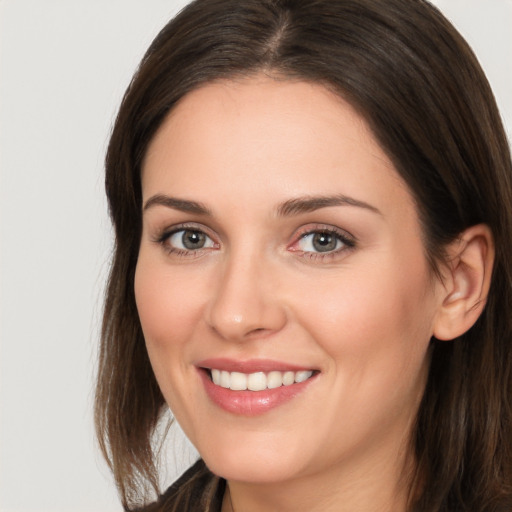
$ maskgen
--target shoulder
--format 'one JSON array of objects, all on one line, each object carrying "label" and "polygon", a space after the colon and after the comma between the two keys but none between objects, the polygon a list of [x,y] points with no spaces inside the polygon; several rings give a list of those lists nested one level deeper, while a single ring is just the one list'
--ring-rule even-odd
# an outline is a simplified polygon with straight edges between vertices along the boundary
[{"label": "shoulder", "polygon": [[201,459],[190,468],[159,498],[156,502],[135,512],[170,512],[179,511],[202,512],[220,512],[225,486],[225,481],[212,474]]}]

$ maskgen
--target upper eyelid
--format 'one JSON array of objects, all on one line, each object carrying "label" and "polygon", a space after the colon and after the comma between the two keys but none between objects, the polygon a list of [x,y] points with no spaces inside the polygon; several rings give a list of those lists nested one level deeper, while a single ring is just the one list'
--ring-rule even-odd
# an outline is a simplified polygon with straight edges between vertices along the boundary
[{"label": "upper eyelid", "polygon": [[[202,254],[213,249],[217,249],[220,245],[215,240],[215,238],[205,231],[206,229],[197,227],[196,225],[181,224],[179,225],[171,226],[156,233],[156,236],[152,236],[152,241],[158,245],[170,256],[172,255],[183,258],[188,257],[197,257]],[[175,247],[170,241],[173,236],[183,231],[194,231],[203,233],[213,244],[213,246],[205,247],[194,249]]]},{"label": "upper eyelid", "polygon": [[294,237],[295,240],[299,240],[301,238],[310,234],[317,233],[327,232],[332,233],[341,237],[349,240],[356,244],[357,238],[348,231],[339,227],[327,224],[315,224],[313,225],[306,225],[300,228],[295,232]]},{"label": "upper eyelid", "polygon": [[[358,244],[358,239],[349,232],[336,226],[326,224],[306,225],[299,229],[296,233],[292,242],[286,248],[293,253],[299,253],[303,258],[320,259],[320,261],[326,260],[332,258],[340,257],[355,249]],[[344,245],[340,248],[329,251],[322,252],[303,250],[297,247],[304,238],[314,234],[325,232],[330,233],[337,237]]]},{"label": "upper eyelid", "polygon": [[212,230],[202,224],[198,223],[190,222],[186,222],[168,226],[156,230],[156,239],[161,240],[169,237],[178,232],[187,230],[194,231],[198,231],[203,233],[209,237],[213,239],[214,237]]},{"label": "upper eyelid", "polygon": [[[325,232],[333,233],[341,238],[350,241],[354,246],[358,242],[357,238],[348,231],[335,225],[323,223],[311,223],[302,226],[294,230],[290,240],[286,245],[289,247],[295,244],[304,237],[311,234]],[[222,237],[214,230],[199,222],[184,222],[172,225],[157,230],[156,236],[151,237],[157,241],[164,241],[177,232],[184,230],[195,230],[203,233],[217,243],[220,243]]]}]

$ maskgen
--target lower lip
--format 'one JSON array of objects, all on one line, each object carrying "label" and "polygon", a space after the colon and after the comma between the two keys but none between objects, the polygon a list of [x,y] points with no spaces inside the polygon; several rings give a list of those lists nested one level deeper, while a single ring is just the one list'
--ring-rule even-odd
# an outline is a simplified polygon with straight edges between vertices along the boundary
[{"label": "lower lip", "polygon": [[255,416],[263,414],[291,400],[303,391],[315,379],[315,375],[303,382],[271,389],[267,389],[260,391],[236,391],[216,385],[212,382],[208,372],[200,368],[199,373],[203,382],[206,392],[211,401],[224,410],[231,413],[246,416]]}]

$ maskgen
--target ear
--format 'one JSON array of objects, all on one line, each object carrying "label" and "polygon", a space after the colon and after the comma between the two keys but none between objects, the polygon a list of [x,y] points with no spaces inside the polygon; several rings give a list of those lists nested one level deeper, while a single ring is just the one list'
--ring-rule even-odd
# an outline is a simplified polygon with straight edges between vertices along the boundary
[{"label": "ear", "polygon": [[470,227],[466,230],[453,242],[448,247],[448,262],[442,272],[443,276],[441,302],[434,321],[433,335],[440,340],[451,340],[461,335],[471,328],[484,309],[490,285],[495,252],[493,236],[489,227],[483,224]]}]

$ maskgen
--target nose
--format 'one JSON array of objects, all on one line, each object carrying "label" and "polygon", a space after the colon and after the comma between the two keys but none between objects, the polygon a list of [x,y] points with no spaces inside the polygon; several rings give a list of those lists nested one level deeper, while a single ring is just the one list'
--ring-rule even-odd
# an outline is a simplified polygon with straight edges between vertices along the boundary
[{"label": "nose", "polygon": [[256,337],[269,335],[280,331],[286,323],[287,317],[285,305],[278,300],[275,288],[277,269],[268,264],[264,259],[256,254],[250,255],[246,254],[241,257],[232,256],[229,260],[225,261],[222,269],[217,276],[215,287],[206,311],[206,319],[211,328],[225,340],[242,341]]}]

